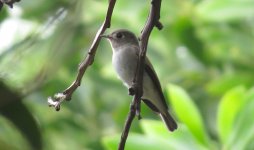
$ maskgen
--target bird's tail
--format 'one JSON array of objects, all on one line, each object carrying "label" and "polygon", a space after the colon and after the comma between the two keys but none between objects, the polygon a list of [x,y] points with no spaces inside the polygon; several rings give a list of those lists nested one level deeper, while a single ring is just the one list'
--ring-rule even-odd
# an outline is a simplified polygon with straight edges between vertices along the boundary
[{"label": "bird's tail", "polygon": [[170,131],[175,131],[173,130],[177,129],[177,125],[175,121],[169,113],[170,112],[165,112],[167,113],[160,113],[160,115],[162,119],[163,120],[167,127]]}]

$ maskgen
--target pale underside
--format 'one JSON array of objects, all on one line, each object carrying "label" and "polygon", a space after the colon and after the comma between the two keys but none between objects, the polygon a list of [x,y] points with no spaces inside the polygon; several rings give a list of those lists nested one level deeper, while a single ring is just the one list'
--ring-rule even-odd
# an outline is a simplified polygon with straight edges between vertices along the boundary
[{"label": "pale underside", "polygon": [[[122,49],[119,49],[113,52],[113,58],[112,60],[113,66],[117,73],[119,78],[123,81],[124,85],[130,88],[132,84],[136,69],[137,65],[138,57],[138,52],[137,47],[133,46],[132,48],[131,46],[125,47],[123,45]],[[161,113],[165,113],[169,110],[167,110],[167,105],[163,96],[158,78],[153,68],[148,59],[147,57],[146,59],[144,72],[143,81],[143,94],[142,99],[150,101],[160,112]]]}]

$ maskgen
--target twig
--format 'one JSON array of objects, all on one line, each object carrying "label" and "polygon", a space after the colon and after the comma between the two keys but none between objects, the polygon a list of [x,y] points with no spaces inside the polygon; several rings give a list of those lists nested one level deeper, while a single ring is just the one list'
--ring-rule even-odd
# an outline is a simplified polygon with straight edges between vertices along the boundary
[{"label": "twig", "polygon": [[13,3],[18,2],[21,0],[0,0],[0,11],[3,6],[3,4],[5,4],[9,6],[11,8],[13,8]]},{"label": "twig", "polygon": [[124,150],[125,145],[128,135],[131,124],[135,116],[135,114],[140,118],[140,107],[141,99],[143,92],[143,81],[144,61],[146,56],[147,46],[150,34],[154,27],[157,27],[160,31],[163,27],[162,24],[159,22],[160,16],[161,0],[152,0],[151,3],[151,7],[149,15],[146,23],[141,33],[140,42],[140,48],[141,50],[139,54],[139,60],[137,65],[137,69],[135,75],[135,77],[133,81],[133,85],[131,89],[128,90],[130,91],[134,91],[135,95],[134,94],[133,100],[130,107],[130,111],[127,118],[124,129],[122,133],[120,142],[118,148],[118,150]]},{"label": "twig", "polygon": [[87,68],[93,63],[97,48],[101,39],[101,35],[105,32],[106,29],[110,27],[111,18],[114,8],[116,1],[117,0],[110,0],[109,3],[107,13],[104,21],[99,30],[98,30],[96,35],[91,46],[85,59],[79,64],[78,73],[78,74],[75,81],[65,90],[61,93],[57,93],[53,98],[51,97],[48,98],[48,102],[49,106],[53,106],[58,112],[60,109],[60,104],[65,100],[71,100],[72,95],[75,90],[80,86],[82,78]]},{"label": "twig", "polygon": [[[119,145],[118,150],[124,150],[125,145],[128,135],[132,122],[136,114],[140,120],[141,119],[140,112],[140,108],[141,98],[143,94],[143,78],[144,62],[146,54],[148,41],[150,34],[154,27],[157,27],[159,30],[162,29],[162,25],[159,21],[160,17],[161,0],[152,0],[150,12],[146,23],[142,31],[140,39],[140,49],[141,49],[137,66],[137,68],[133,82],[132,88],[128,91],[134,95],[130,108],[130,111],[127,118],[121,138]],[[60,104],[65,100],[70,100],[73,93],[78,87],[81,83],[82,78],[87,68],[93,63],[96,51],[99,43],[101,39],[101,35],[105,32],[106,28],[110,27],[111,18],[116,1],[117,0],[110,0],[107,13],[106,18],[104,22],[98,31],[92,44],[88,52],[88,54],[84,61],[81,62],[78,69],[78,74],[75,81],[62,93],[55,94],[54,98],[50,97],[48,99],[49,106],[54,106],[57,111],[60,110]]]}]

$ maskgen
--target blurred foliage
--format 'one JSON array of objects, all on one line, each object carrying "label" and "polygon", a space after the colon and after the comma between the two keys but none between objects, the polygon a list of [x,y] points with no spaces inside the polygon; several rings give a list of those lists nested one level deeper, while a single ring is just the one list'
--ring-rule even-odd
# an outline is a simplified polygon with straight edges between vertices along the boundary
[{"label": "blurred foliage", "polygon": [[[131,98],[128,94],[127,90],[117,78],[112,68],[110,45],[105,41],[101,41],[93,66],[88,69],[83,79],[82,84],[74,94],[72,100],[63,104],[60,112],[56,112],[47,106],[47,97],[63,90],[69,86],[76,77],[78,65],[84,58],[98,29],[103,21],[107,7],[107,1],[98,0],[74,1],[59,0],[53,2],[48,0],[26,1],[22,0],[18,3],[15,3],[14,8],[3,7],[0,13],[0,98],[0,149],[16,150],[33,149],[58,150],[80,149],[87,150],[111,150],[116,149],[128,110]],[[170,133],[156,115],[151,112],[146,106],[142,104],[142,121],[134,120],[128,140],[126,149],[193,150],[214,150],[218,149],[231,150],[249,150],[254,149],[253,141],[254,137],[254,120],[252,116],[254,112],[254,92],[253,88],[254,80],[254,64],[252,60],[254,56],[254,0],[194,0],[190,1],[186,0],[178,1],[168,0],[162,1],[161,18],[164,28],[160,31],[154,29],[151,35],[148,47],[148,56],[151,60],[165,90],[170,106],[170,110],[179,123],[179,128],[176,132]],[[138,36],[145,22],[150,8],[150,0],[117,1],[113,15],[111,27],[107,33],[117,28],[125,28],[134,31]]]},{"label": "blurred foliage", "polygon": [[[154,149],[165,150],[171,149],[182,150],[212,150],[216,149],[243,150],[249,150],[254,149],[252,142],[254,138],[253,133],[254,124],[252,115],[253,111],[254,98],[253,96],[254,92],[253,89],[245,92],[243,87],[236,87],[226,93],[225,97],[223,97],[219,105],[220,109],[218,111],[218,125],[217,125],[220,141],[211,140],[206,130],[203,130],[204,124],[202,121],[197,121],[200,115],[197,108],[191,99],[190,99],[185,91],[179,87],[170,85],[167,89],[167,92],[171,98],[173,108],[176,112],[176,114],[181,122],[179,129],[169,135],[164,125],[161,121],[143,120],[141,122],[141,127],[143,130],[143,134],[132,133],[126,147],[126,150],[132,150],[145,149],[150,150]],[[110,136],[103,139],[105,147],[109,150],[117,149],[117,145],[119,136]],[[232,98],[235,100],[229,101],[230,97],[234,95],[242,95],[242,97]],[[237,102],[243,103],[237,111],[235,108]],[[177,107],[179,103],[183,107]],[[177,102],[175,97],[179,98]],[[180,117],[184,115],[187,117]],[[221,129],[221,128],[226,127],[228,128]],[[194,123],[197,126],[193,126]]]}]

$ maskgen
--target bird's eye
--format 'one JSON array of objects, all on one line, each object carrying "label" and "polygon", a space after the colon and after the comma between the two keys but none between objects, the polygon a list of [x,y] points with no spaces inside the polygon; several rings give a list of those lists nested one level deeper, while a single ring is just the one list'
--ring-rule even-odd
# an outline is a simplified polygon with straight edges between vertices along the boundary
[{"label": "bird's eye", "polygon": [[116,36],[118,39],[123,38],[123,34],[121,33],[117,33]]}]

